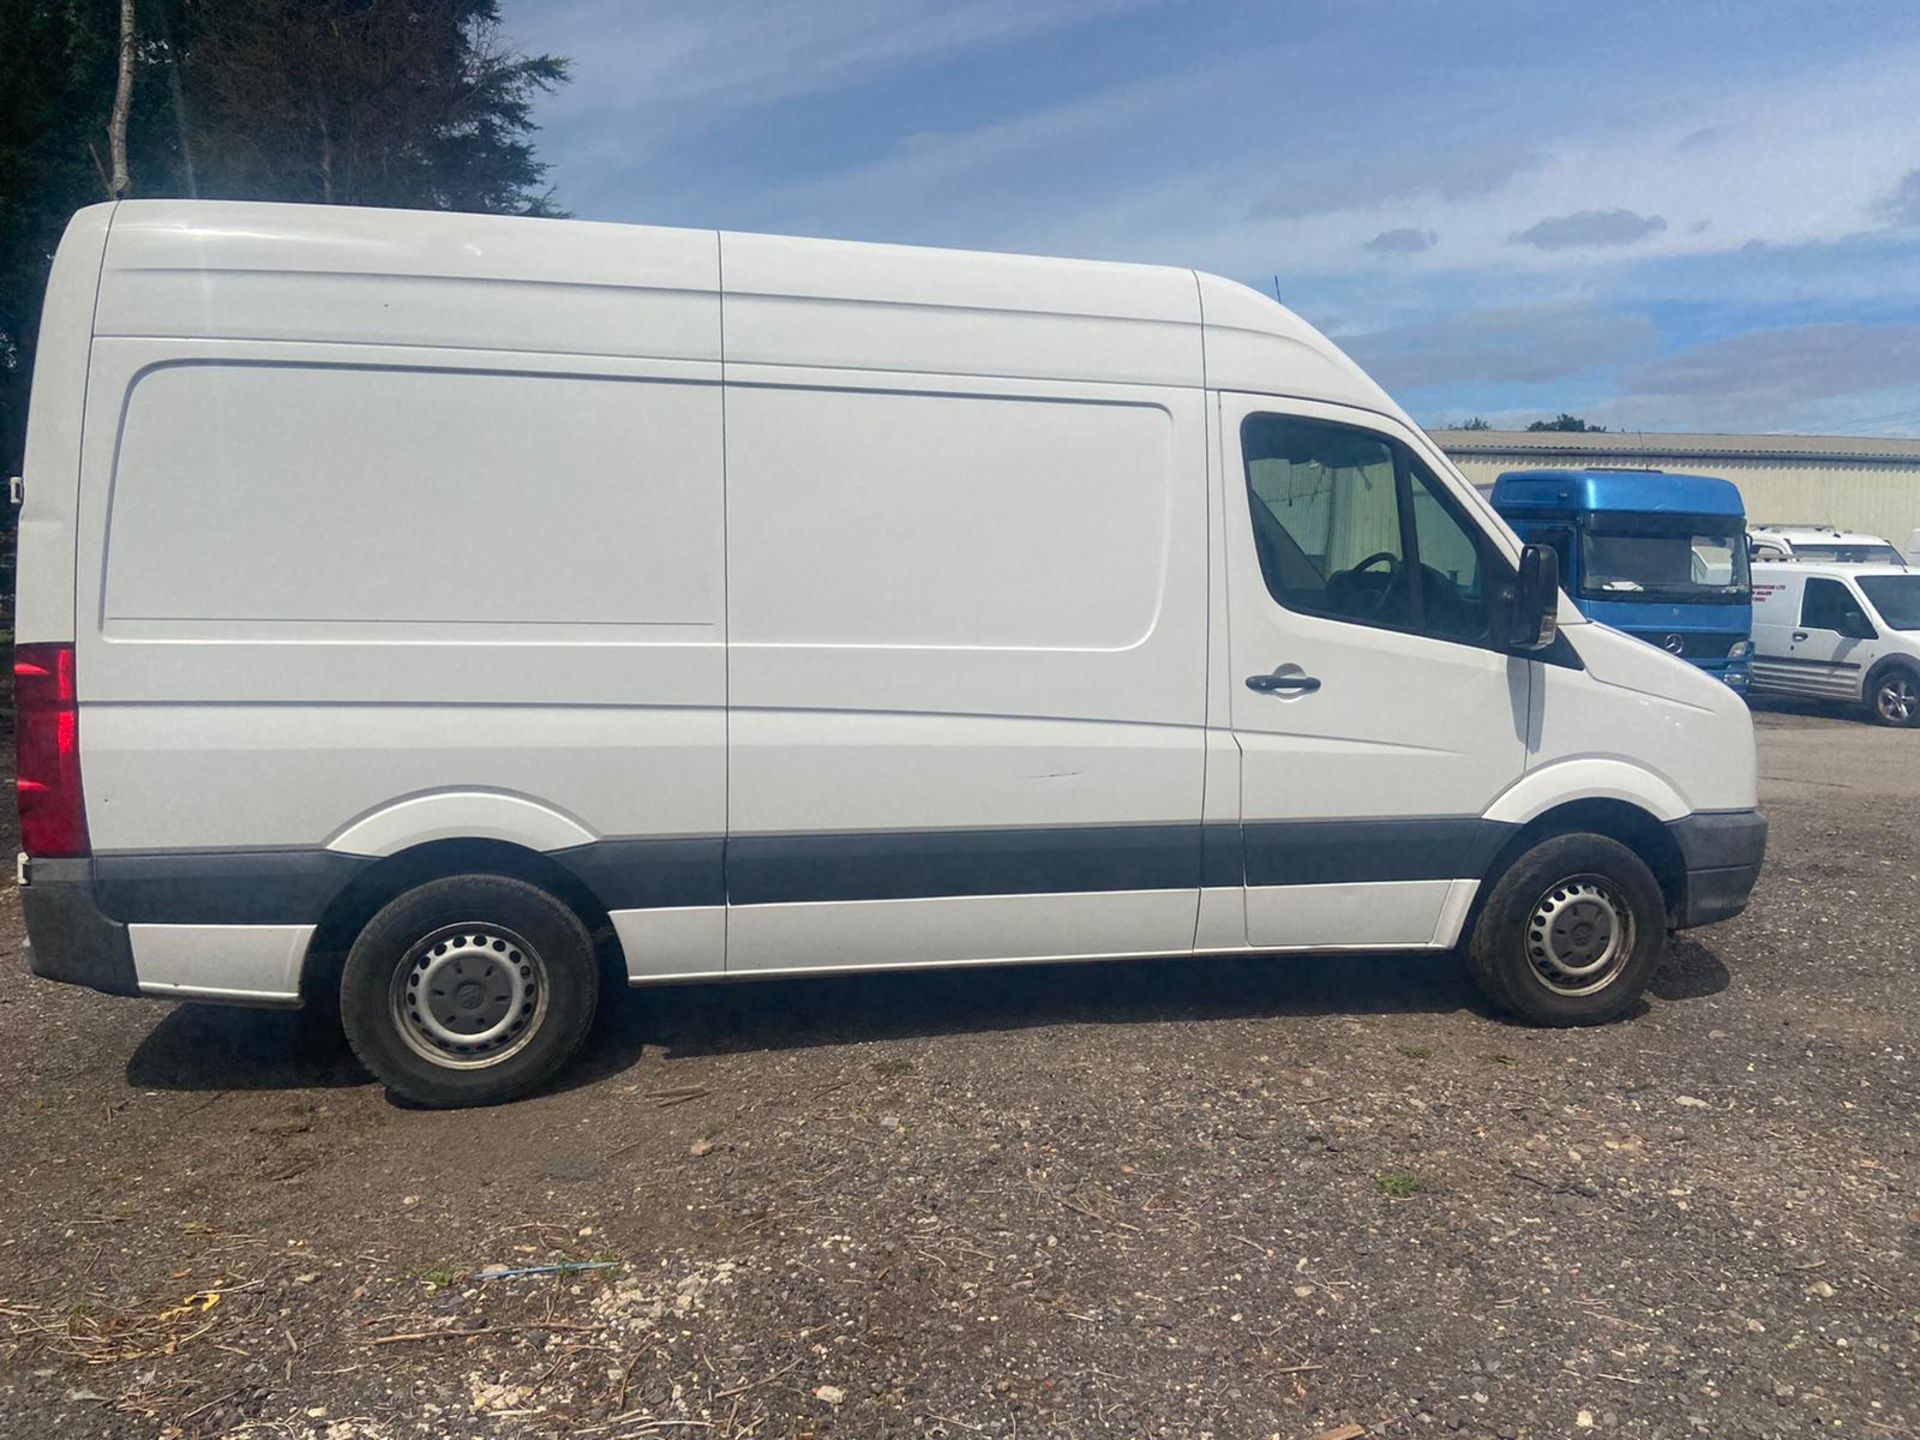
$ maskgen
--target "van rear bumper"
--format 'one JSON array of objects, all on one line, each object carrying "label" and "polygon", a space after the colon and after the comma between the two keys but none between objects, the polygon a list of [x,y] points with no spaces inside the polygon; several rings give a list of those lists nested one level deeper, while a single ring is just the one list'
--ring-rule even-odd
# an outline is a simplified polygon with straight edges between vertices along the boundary
[{"label": "van rear bumper", "polygon": [[1763,864],[1768,830],[1765,814],[1755,809],[1746,811],[1699,813],[1669,823],[1668,828],[1678,844],[1685,864],[1685,894],[1673,918],[1673,929],[1694,928],[1731,918],[1745,909]]},{"label": "van rear bumper", "polygon": [[109,994],[127,996],[141,995],[128,928],[102,912],[97,902],[91,860],[36,860],[31,863],[28,882],[19,889],[28,938],[26,956],[29,972],[44,979],[87,987]]}]

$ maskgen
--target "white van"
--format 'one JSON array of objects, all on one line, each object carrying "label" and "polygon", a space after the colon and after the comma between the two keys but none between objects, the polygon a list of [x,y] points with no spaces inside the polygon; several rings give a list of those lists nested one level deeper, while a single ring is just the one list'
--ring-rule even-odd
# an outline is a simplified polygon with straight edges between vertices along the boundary
[{"label": "white van", "polygon": [[81,211],[59,249],[45,311],[26,464],[18,609],[23,892],[36,973],[120,993],[281,1005],[336,1001],[360,1057],[397,1092],[430,1105],[494,1102],[543,1082],[579,1044],[597,1002],[596,931],[628,983],[1211,952],[1464,950],[1490,997],[1535,1023],[1594,1024],[1630,1010],[1675,928],[1740,911],[1765,848],[1743,700],[1683,661],[1583,620],[1555,588],[1552,552],[1522,547],[1422,431],[1325,338],[1255,291],[1191,271],[587,223],[158,200]]},{"label": "white van", "polygon": [[1759,693],[1786,694],[1863,706],[1879,724],[1907,728],[1920,727],[1920,575],[1896,564],[1818,564],[1757,562],[1753,567],[1753,632],[1752,689]]},{"label": "white van", "polygon": [[1855,564],[1906,565],[1905,556],[1886,539],[1868,533],[1843,531],[1830,526],[1767,524],[1752,527],[1747,535],[1750,554],[1753,561],[1780,561],[1787,560]]}]

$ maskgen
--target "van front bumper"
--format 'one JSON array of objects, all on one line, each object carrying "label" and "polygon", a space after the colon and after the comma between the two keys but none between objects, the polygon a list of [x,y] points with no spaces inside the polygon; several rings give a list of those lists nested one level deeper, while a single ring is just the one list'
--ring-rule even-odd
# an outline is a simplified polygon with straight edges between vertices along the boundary
[{"label": "van front bumper", "polygon": [[1697,813],[1669,823],[1667,828],[1677,842],[1685,865],[1684,894],[1672,918],[1673,929],[1694,928],[1731,918],[1745,909],[1763,864],[1767,835],[1767,822],[1764,813],[1757,809],[1743,811]]},{"label": "van front bumper", "polygon": [[128,927],[104,915],[97,903],[91,860],[42,860],[31,861],[27,882],[19,889],[28,938],[26,956],[29,972],[44,979],[88,987],[111,995],[140,996]]}]

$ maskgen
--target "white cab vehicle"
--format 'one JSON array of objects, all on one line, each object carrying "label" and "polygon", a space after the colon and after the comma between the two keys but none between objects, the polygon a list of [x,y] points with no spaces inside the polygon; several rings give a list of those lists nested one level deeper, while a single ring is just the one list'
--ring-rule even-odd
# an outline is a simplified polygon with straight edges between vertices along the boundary
[{"label": "white cab vehicle", "polygon": [[1756,563],[1753,567],[1753,631],[1752,688],[1755,692],[1793,695],[1863,706],[1878,723],[1905,728],[1920,727],[1920,574],[1897,565],[1812,563]]},{"label": "white cab vehicle", "polygon": [[1751,528],[1748,535],[1750,555],[1754,561],[1805,561],[1850,564],[1874,564],[1904,566],[1907,558],[1885,538],[1861,532],[1848,532],[1830,526],[1770,524]]},{"label": "white cab vehicle", "polygon": [[433,1105],[494,1102],[542,1083],[580,1043],[598,999],[595,937],[628,984],[1149,955],[1461,949],[1493,1000],[1540,1024],[1599,1023],[1632,1009],[1672,928],[1718,921],[1743,908],[1765,848],[1744,701],[1684,661],[1584,620],[1556,588],[1552,552],[1523,547],[1418,427],[1327,339],[1254,290],[1191,271],[594,223],[158,200],[81,211],[59,248],[45,310],[27,451],[18,605],[23,891],[35,972],[117,993],[280,1005],[337,1001],[356,1051],[396,1092]]}]

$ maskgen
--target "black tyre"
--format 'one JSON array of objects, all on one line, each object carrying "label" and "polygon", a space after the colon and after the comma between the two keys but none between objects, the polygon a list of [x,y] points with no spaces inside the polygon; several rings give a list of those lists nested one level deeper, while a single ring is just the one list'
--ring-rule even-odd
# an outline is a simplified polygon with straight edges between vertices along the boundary
[{"label": "black tyre", "polygon": [[1894,663],[1883,666],[1869,677],[1866,694],[1867,708],[1875,723],[1897,728],[1920,728],[1920,673],[1903,664]]},{"label": "black tyre", "polygon": [[1520,856],[1495,884],[1481,912],[1467,949],[1467,968],[1492,1003],[1535,1025],[1566,1027],[1601,1024],[1621,1017],[1638,1001],[1662,958],[1666,935],[1666,908],[1658,882],[1644,862],[1623,844],[1596,834],[1577,833],[1548,838]]},{"label": "black tyre", "polygon": [[364,928],[347,956],[340,985],[341,1022],[356,1056],[398,1096],[418,1104],[446,1108],[495,1104],[520,1096],[546,1082],[578,1050],[594,1018],[600,978],[589,933],[572,909],[531,883],[501,876],[475,875],[440,879],[405,892],[383,907]]}]

